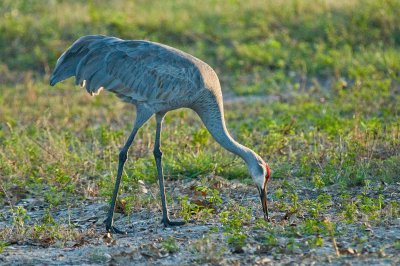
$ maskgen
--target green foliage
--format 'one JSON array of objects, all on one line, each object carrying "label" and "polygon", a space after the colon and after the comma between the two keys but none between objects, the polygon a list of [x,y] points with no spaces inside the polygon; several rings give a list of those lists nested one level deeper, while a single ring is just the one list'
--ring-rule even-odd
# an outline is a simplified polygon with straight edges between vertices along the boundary
[{"label": "green foliage", "polygon": [[4,251],[5,247],[9,246],[8,245],[6,242],[0,241],[0,253],[2,253]]},{"label": "green foliage", "polygon": [[193,218],[204,220],[210,218],[215,211],[217,207],[223,203],[218,190],[214,188],[210,188],[207,184],[207,179],[201,179],[201,185],[195,187],[195,191],[201,192],[202,198],[198,198],[196,203],[190,201],[188,196],[180,196],[180,206],[181,204],[180,214],[186,222]]},{"label": "green foliage", "polygon": [[250,210],[243,207],[235,207],[233,209],[221,212],[219,215],[220,217],[220,221],[223,225],[223,229],[224,233],[227,237],[227,242],[233,247],[235,251],[241,251],[246,243],[247,235],[244,230],[243,225],[248,224],[251,218]]},{"label": "green foliage", "polygon": [[302,209],[306,210],[311,217],[315,219],[316,218],[320,217],[322,214],[326,212],[328,206],[330,206],[332,202],[331,201],[331,196],[324,193],[321,193],[315,200],[309,199],[305,199],[302,203]]},{"label": "green foliage", "polygon": [[192,217],[193,216],[200,212],[200,211],[202,208],[202,206],[190,202],[188,196],[181,196],[180,199],[181,208],[180,213],[179,211],[181,217],[183,218],[185,222],[188,222]]},{"label": "green foliage", "polygon": [[278,241],[276,236],[275,233],[270,231],[266,233],[262,242],[262,244],[268,248],[269,249],[273,248],[278,246]]},{"label": "green foliage", "polygon": [[323,246],[324,242],[324,238],[317,236],[313,238],[312,238],[309,243],[311,247],[319,247]]},{"label": "green foliage", "polygon": [[357,211],[357,207],[355,203],[354,202],[350,202],[344,206],[344,210],[343,213],[346,222],[350,223],[354,222],[354,221],[356,217]]},{"label": "green foliage", "polygon": [[306,220],[305,220],[302,226],[301,231],[302,232],[305,234],[311,235],[316,234],[326,234],[327,232],[323,221],[318,220],[314,219],[308,219]]},{"label": "green foliage", "polygon": [[167,238],[162,240],[161,243],[162,248],[164,248],[167,252],[171,253],[175,253],[179,251],[179,247],[176,242],[175,238],[174,238],[171,236]]},{"label": "green foliage", "polygon": [[46,208],[43,215],[39,221],[32,219],[27,213],[26,209],[20,206],[17,206],[11,210],[12,217],[11,222],[11,226],[5,226],[0,229],[0,252],[7,246],[14,242],[26,243],[24,242],[34,243],[45,247],[57,243],[62,246],[68,241],[82,241],[84,237],[90,233],[89,231],[78,229],[80,230],[75,229],[69,225],[62,224],[56,221],[52,215],[50,209]]},{"label": "green foliage", "polygon": [[46,208],[43,216],[42,219],[43,224],[50,225],[56,225],[56,222],[53,217],[50,211],[50,209]]},{"label": "green foliage", "polygon": [[15,228],[15,231],[18,233],[23,233],[25,229],[25,224],[27,220],[30,220],[30,216],[28,215],[26,210],[25,208],[21,206],[17,206],[17,207],[12,209],[12,224]]},{"label": "green foliage", "polygon": [[194,189],[203,193],[205,197],[206,202],[210,204],[212,206],[217,207],[221,205],[222,204],[222,200],[219,194],[219,190],[217,189],[208,187],[206,184],[204,184],[202,185],[198,186]]},{"label": "green foliage", "polygon": [[216,241],[208,237],[204,237],[198,240],[197,240],[191,245],[195,258],[194,260],[199,263],[211,263],[216,264],[221,261],[226,250],[226,247],[221,243],[216,243]]},{"label": "green foliage", "polygon": [[394,244],[394,248],[397,250],[400,250],[400,240],[397,240]]}]

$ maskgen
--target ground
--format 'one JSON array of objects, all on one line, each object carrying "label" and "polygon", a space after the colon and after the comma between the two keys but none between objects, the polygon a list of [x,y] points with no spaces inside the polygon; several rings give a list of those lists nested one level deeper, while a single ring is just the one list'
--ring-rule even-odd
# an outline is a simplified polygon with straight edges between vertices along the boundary
[{"label": "ground", "polygon": [[[314,224],[303,226],[309,211],[301,207],[292,213],[278,210],[281,202],[270,200],[271,223],[264,221],[258,196],[254,186],[235,181],[228,181],[220,177],[209,175],[195,180],[175,181],[167,182],[168,195],[176,199],[185,195],[199,206],[208,206],[212,212],[206,215],[194,211],[192,216],[193,220],[184,226],[165,228],[161,222],[160,204],[157,198],[157,186],[149,186],[141,185],[140,191],[151,198],[151,204],[146,207],[134,210],[130,215],[116,213],[115,226],[127,231],[127,235],[111,235],[107,233],[103,224],[108,208],[107,204],[95,197],[72,205],[67,209],[61,207],[52,212],[52,221],[47,221],[47,228],[56,227],[62,237],[50,232],[38,238],[21,238],[10,244],[0,255],[0,260],[3,265],[72,264],[111,264],[134,263],[138,265],[156,264],[161,265],[213,264],[224,265],[242,265],[289,264],[293,263],[339,265],[345,264],[359,265],[364,264],[395,265],[399,263],[398,248],[400,229],[400,219],[392,216],[397,211],[384,209],[379,211],[381,220],[372,224],[360,215],[360,222],[354,224],[342,221],[341,209],[344,204],[337,194],[337,185],[324,189],[323,195],[333,195],[327,206],[329,212],[316,218]],[[46,212],[44,199],[40,197],[32,198],[28,197],[17,204],[26,208],[30,220],[25,227],[29,228],[36,223],[42,223]],[[303,188],[297,190],[300,202],[314,198],[318,193],[315,189]],[[396,186],[385,186],[383,193],[386,199],[395,201],[400,195]],[[175,201],[171,201],[170,211],[175,218],[182,219],[182,207]],[[213,196],[221,199],[221,203],[214,202],[204,193],[205,183],[209,189],[218,189],[219,193]],[[8,207],[2,209],[3,216],[0,224],[4,225],[15,216]],[[333,235],[317,229],[324,222],[328,221],[334,228]],[[279,187],[281,182],[272,181],[269,188],[272,192]],[[221,218],[226,211],[231,220],[226,221]],[[240,233],[246,236],[245,242],[241,243]],[[360,192],[355,190],[350,193],[354,195]],[[123,209],[123,200],[118,207]],[[232,221],[239,223],[237,228]],[[234,240],[225,242],[228,237]]]}]

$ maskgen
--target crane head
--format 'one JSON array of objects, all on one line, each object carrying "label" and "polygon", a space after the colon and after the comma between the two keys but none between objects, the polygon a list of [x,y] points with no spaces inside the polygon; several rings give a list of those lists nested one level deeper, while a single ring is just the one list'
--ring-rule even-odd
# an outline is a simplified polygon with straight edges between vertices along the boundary
[{"label": "crane head", "polygon": [[263,161],[259,162],[255,170],[251,171],[251,174],[256,185],[258,190],[262,205],[264,216],[266,220],[270,221],[269,214],[268,215],[267,196],[267,184],[269,180],[271,175],[271,171],[269,165]]}]

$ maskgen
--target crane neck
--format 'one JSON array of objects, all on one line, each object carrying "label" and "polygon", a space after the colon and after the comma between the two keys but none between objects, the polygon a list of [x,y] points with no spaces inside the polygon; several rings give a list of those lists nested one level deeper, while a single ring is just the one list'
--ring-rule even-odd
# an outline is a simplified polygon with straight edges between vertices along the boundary
[{"label": "crane neck", "polygon": [[249,148],[237,142],[230,134],[226,127],[224,121],[223,123],[223,119],[221,122],[223,130],[215,130],[216,127],[209,129],[209,131],[215,140],[224,148],[234,154],[237,155],[242,158],[249,167],[254,159],[255,159],[255,152],[253,151]]},{"label": "crane neck", "polygon": [[257,163],[257,157],[259,157],[254,151],[243,145],[234,140],[227,130],[224,118],[224,114],[222,105],[222,101],[219,103],[215,101],[205,102],[208,104],[201,104],[202,108],[198,108],[194,109],[199,116],[210,133],[217,142],[223,147],[227,150],[239,156],[245,161],[249,168],[252,167],[253,163]]}]

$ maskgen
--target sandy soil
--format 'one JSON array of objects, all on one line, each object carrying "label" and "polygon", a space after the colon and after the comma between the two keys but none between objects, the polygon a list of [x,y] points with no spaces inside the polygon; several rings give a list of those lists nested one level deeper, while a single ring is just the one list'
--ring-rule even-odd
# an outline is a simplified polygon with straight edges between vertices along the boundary
[{"label": "sandy soil", "polygon": [[[366,264],[381,265],[400,265],[399,250],[394,247],[394,243],[400,239],[400,222],[394,219],[391,225],[371,227],[361,249],[351,248],[355,238],[360,237],[359,227],[352,225],[337,229],[344,232],[336,240],[342,254],[337,257],[331,242],[326,238],[323,246],[310,249],[295,248],[285,253],[285,246],[288,242],[284,235],[278,236],[278,247],[271,249],[265,248],[260,239],[266,233],[250,224],[243,227],[248,237],[246,246],[241,250],[233,250],[226,242],[221,223],[216,215],[206,221],[198,220],[180,227],[166,228],[161,224],[161,213],[158,204],[138,210],[131,215],[116,214],[115,224],[118,228],[129,231],[127,235],[109,235],[105,233],[103,222],[108,207],[107,204],[94,199],[79,203],[67,210],[61,207],[52,214],[57,223],[72,223],[77,231],[82,230],[83,237],[79,240],[63,241],[56,241],[47,245],[45,241],[21,240],[6,247],[0,255],[0,265],[118,265],[122,264],[139,265],[190,265],[194,264],[225,265],[305,264],[358,265]],[[253,209],[255,217],[261,217],[256,189],[252,186],[233,181],[222,180],[221,195],[224,203],[234,200],[236,203]],[[38,198],[20,200],[18,204],[27,208],[31,224],[43,216],[44,211]],[[170,181],[168,191],[174,197],[186,192],[191,199],[195,196],[190,191],[193,183]],[[10,226],[11,213],[6,205],[1,211],[0,227]],[[175,240],[179,251],[170,253],[163,247],[162,242],[172,236]],[[271,209],[274,224],[282,224],[281,218],[285,214],[274,211],[274,202],[271,202]],[[179,206],[176,202],[170,208],[172,214],[176,214]],[[296,238],[297,243],[306,241],[307,237],[300,235]],[[302,217],[295,217],[291,220],[294,225]],[[386,242],[387,250],[379,250]],[[309,196],[305,191],[300,197]],[[156,187],[150,189],[156,192]],[[255,223],[255,218],[251,222]]]}]

